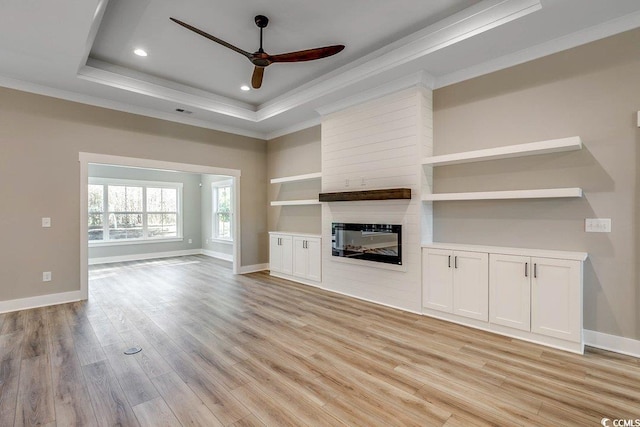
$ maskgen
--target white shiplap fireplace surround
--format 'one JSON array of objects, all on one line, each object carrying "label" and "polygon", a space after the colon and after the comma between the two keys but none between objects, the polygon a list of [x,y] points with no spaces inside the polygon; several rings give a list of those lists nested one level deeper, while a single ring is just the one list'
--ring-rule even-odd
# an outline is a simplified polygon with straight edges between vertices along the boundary
[{"label": "white shiplap fireplace surround", "polygon": [[[430,202],[421,202],[423,191],[430,192],[431,178],[420,163],[423,157],[433,155],[433,137],[432,91],[420,85],[326,115],[322,122],[321,152],[322,156],[322,192],[355,191],[394,188],[411,188],[411,200],[391,200],[332,202],[322,204],[322,287],[340,293],[417,313],[421,313],[421,244],[432,240],[432,206]],[[403,265],[401,269],[374,262],[346,263],[331,256],[331,227],[333,222],[385,224],[402,224]]]}]

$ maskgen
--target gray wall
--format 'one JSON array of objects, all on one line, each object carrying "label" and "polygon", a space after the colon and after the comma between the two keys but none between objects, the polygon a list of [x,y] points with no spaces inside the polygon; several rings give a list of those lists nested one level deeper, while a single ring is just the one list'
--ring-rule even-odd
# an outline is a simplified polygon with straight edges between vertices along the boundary
[{"label": "gray wall", "polygon": [[[87,152],[235,169],[241,170],[242,242],[241,262],[243,266],[268,262],[266,176],[266,141],[85,105],[3,88],[0,92],[0,210],[0,301],[71,291],[80,290],[80,176],[78,152]],[[42,271],[53,271],[52,282],[42,283]],[[40,227],[42,217],[52,217],[52,228]]]},{"label": "gray wall", "polygon": [[[590,253],[585,268],[584,316],[586,329],[632,338],[640,338],[638,202],[640,132],[636,122],[636,113],[640,108],[640,29],[551,56],[434,91],[434,139],[435,155],[578,135],[582,138],[585,147],[582,151],[435,168],[435,192],[445,192],[563,187],[583,187],[583,199],[446,202],[434,202],[434,241],[582,251]],[[584,219],[597,217],[612,218],[612,234],[584,233]]]},{"label": "gray wall", "polygon": [[[267,161],[269,179],[317,172],[321,171],[321,156],[320,125],[268,141]],[[268,207],[268,225],[270,231],[283,231],[313,233],[320,234],[321,230],[321,205],[311,205],[307,206]],[[268,201],[277,200],[310,199],[317,198],[320,191],[320,180],[310,180],[281,184],[268,184]]]},{"label": "gray wall", "polygon": [[[179,182],[183,184],[182,202],[183,206],[183,240],[179,242],[165,242],[126,244],[114,246],[101,246],[89,247],[89,259],[116,256],[198,249],[202,248],[201,234],[201,189],[200,184],[201,176],[197,174],[182,173],[145,169],[90,164],[88,170],[89,177],[126,179],[148,181],[173,182]],[[188,243],[188,239],[192,239],[192,244]]]}]

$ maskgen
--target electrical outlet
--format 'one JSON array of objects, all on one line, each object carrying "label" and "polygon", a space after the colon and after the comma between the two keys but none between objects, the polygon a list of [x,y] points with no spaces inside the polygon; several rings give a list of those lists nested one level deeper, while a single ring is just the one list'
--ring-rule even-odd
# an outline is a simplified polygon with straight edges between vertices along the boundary
[{"label": "electrical outlet", "polygon": [[42,275],[42,281],[44,282],[48,282],[52,280],[52,273],[50,272],[43,272]]},{"label": "electrical outlet", "polygon": [[209,239],[206,239],[206,244],[209,244]]},{"label": "electrical outlet", "polygon": [[51,218],[45,217],[43,217],[42,220],[42,227],[47,228],[51,227]]},{"label": "electrical outlet", "polygon": [[192,239],[188,239],[188,243],[191,244],[192,244]]},{"label": "electrical outlet", "polygon": [[350,184],[349,179],[345,179],[344,187],[345,185],[345,187],[349,187]]},{"label": "electrical outlet", "polygon": [[607,233],[611,232],[611,218],[586,218],[585,221],[585,232],[600,232]]}]

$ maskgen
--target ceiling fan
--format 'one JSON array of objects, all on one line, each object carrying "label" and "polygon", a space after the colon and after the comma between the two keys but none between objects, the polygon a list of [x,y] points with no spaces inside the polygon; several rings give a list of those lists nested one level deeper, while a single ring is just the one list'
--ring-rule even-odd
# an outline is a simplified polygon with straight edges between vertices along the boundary
[{"label": "ceiling fan", "polygon": [[319,59],[335,55],[344,49],[345,45],[335,45],[298,51],[275,55],[269,55],[263,49],[263,29],[268,25],[269,19],[263,15],[258,15],[254,17],[256,25],[260,28],[260,48],[255,53],[250,53],[177,19],[170,17],[170,20],[198,34],[224,46],[246,57],[255,66],[251,81],[253,89],[259,89],[262,85],[264,69],[273,63],[282,62],[299,62]]}]

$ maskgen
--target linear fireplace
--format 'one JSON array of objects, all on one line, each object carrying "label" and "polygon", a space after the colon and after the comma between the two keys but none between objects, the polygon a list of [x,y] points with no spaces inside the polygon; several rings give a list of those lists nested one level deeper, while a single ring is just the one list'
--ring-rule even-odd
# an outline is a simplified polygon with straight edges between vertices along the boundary
[{"label": "linear fireplace", "polygon": [[388,224],[332,223],[332,255],[338,257],[378,262],[398,265],[402,265],[402,238],[401,225]]}]

